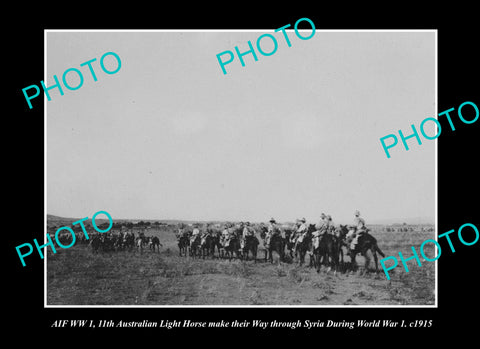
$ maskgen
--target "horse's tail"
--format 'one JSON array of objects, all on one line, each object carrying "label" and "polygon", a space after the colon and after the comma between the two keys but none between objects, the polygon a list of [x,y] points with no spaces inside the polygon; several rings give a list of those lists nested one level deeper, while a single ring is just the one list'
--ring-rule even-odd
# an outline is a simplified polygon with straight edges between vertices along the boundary
[{"label": "horse's tail", "polygon": [[377,252],[383,257],[385,257],[385,255],[380,249],[376,243],[375,243],[374,247]]}]

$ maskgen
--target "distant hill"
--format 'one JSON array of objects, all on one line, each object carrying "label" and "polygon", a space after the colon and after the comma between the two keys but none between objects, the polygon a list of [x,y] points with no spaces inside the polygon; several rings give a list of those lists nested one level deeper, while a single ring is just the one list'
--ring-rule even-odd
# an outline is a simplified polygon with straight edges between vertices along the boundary
[{"label": "distant hill", "polygon": [[[434,221],[424,217],[411,217],[409,218],[381,219],[371,220],[367,220],[367,225],[403,225],[404,222],[408,225],[434,225]],[[205,221],[177,220],[179,219],[114,219],[114,223],[127,223],[131,222],[136,224],[141,221],[153,223],[156,222],[164,224],[175,225],[181,223],[189,224],[192,223],[205,223]],[[47,226],[61,226],[70,225],[81,218],[74,218],[62,217],[50,214],[47,214]],[[99,217],[97,220],[99,224],[106,222],[108,222],[108,219]],[[91,216],[90,219],[84,223],[86,226],[91,225]],[[210,223],[221,223],[225,221],[207,221]],[[345,224],[342,222],[337,222],[340,224]],[[346,224],[351,224],[351,222],[347,222]],[[287,221],[282,223],[288,223]]]},{"label": "distant hill", "polygon": [[[51,227],[56,226],[56,227],[63,226],[71,226],[73,222],[75,222],[81,219],[82,218],[72,218],[56,216],[56,215],[47,214],[47,226]],[[101,224],[105,222],[108,222],[108,219],[104,218],[100,218],[100,215],[96,220],[97,224]],[[86,221],[84,223],[85,226],[90,226],[91,224],[91,217],[88,217],[90,218]]]},{"label": "distant hill", "polygon": [[47,225],[71,225],[71,223],[76,221],[79,219],[73,218],[69,218],[57,216],[55,215],[47,214]]}]

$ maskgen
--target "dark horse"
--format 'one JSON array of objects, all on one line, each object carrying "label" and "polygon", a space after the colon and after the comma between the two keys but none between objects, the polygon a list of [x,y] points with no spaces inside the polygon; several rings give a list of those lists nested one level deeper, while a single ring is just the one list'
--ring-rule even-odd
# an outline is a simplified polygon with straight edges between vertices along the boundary
[{"label": "dark horse", "polygon": [[210,256],[215,259],[215,248],[216,246],[219,252],[219,254],[222,247],[220,241],[220,232],[211,230],[206,234],[202,235],[200,243],[200,247],[201,253],[203,260],[206,256]]},{"label": "dark horse", "polygon": [[258,247],[259,243],[257,237],[253,236],[246,236],[244,242],[243,253],[243,257],[248,261],[249,251],[251,251],[254,262],[256,263]]},{"label": "dark horse", "polygon": [[222,250],[221,257],[223,258],[228,256],[229,260],[231,260],[235,254],[236,259],[237,258],[241,257],[241,249],[239,237],[242,232],[242,228],[237,226],[238,227],[233,227],[227,228],[229,232],[229,240],[224,240],[221,244],[221,252]]},{"label": "dark horse", "polygon": [[210,230],[209,234],[209,238],[205,240],[205,247],[207,251],[207,255],[209,255],[213,258],[215,258],[215,248],[217,248],[218,252],[219,257],[220,256],[220,252],[222,248],[222,246],[220,240],[221,232],[217,230]]},{"label": "dark horse", "polygon": [[333,266],[335,274],[338,270],[339,262],[339,247],[338,249],[339,242],[337,237],[332,235],[325,232],[324,234],[318,237],[314,238],[313,248],[313,252],[315,264],[317,272],[320,272],[322,261],[324,265],[331,267]]},{"label": "dark horse", "polygon": [[[305,256],[308,251],[313,252],[312,241],[312,235],[313,233],[316,229],[314,224],[309,224],[308,228],[307,226],[307,231],[304,235],[302,241],[297,240],[296,244],[295,245],[295,254],[298,260],[300,267],[305,261]],[[310,259],[310,266],[314,266],[314,261],[312,257]]]},{"label": "dark horse", "polygon": [[228,257],[230,261],[231,260],[235,253],[235,257],[238,258],[241,256],[240,249],[241,249],[240,245],[240,241],[236,235],[233,235],[229,240],[228,245],[224,246],[223,245],[223,250],[225,253],[225,257],[229,256]]},{"label": "dark horse", "polygon": [[284,239],[280,234],[271,236],[268,242],[266,240],[268,229],[266,226],[262,226],[261,229],[260,235],[264,242],[265,252],[265,261],[269,260],[273,264],[273,251],[277,252],[279,256],[279,261],[284,261],[284,255],[285,243]]},{"label": "dark horse", "polygon": [[200,234],[198,234],[195,236],[190,237],[190,256],[194,258],[201,252],[200,247]]},{"label": "dark horse", "polygon": [[149,238],[149,243],[150,249],[154,252],[155,252],[157,248],[159,253],[160,251],[160,246],[164,247],[163,246],[160,242],[159,238],[156,236],[154,236]]},{"label": "dark horse", "polygon": [[292,261],[294,258],[294,253],[295,243],[292,241],[291,240],[292,235],[296,232],[295,231],[293,228],[286,228],[284,229],[285,239],[285,243],[286,249]]},{"label": "dark horse", "polygon": [[[209,234],[203,234],[201,237],[199,247],[200,253],[203,259],[204,259],[210,255],[213,255],[212,246],[212,244],[213,240],[211,235]],[[213,247],[214,249],[214,244]]]},{"label": "dark horse", "polygon": [[359,237],[358,242],[355,249],[349,249],[349,253],[351,260],[352,265],[352,269],[355,270],[357,266],[355,258],[359,253],[365,257],[365,269],[366,271],[370,260],[367,253],[369,249],[373,255],[375,263],[375,269],[378,274],[378,261],[377,252],[383,257],[385,257],[384,253],[380,249],[377,244],[377,240],[373,236],[369,234],[367,229],[367,232],[362,235],[364,236]]},{"label": "dark horse", "polygon": [[347,225],[340,225],[336,228],[335,232],[337,239],[337,244],[336,246],[339,259],[339,263],[340,267],[344,268],[344,252],[343,248],[344,246],[348,252],[348,244],[346,241],[346,236],[348,232],[348,228]]},{"label": "dark horse", "polygon": [[181,255],[187,256],[189,245],[190,247],[190,234],[191,232],[179,230],[179,232],[177,235],[177,241],[179,249],[179,256],[183,256]]}]

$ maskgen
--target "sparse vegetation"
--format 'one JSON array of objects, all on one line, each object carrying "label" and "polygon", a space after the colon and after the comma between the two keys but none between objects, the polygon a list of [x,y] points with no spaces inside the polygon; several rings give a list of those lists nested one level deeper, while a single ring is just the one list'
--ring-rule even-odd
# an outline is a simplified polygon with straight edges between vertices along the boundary
[{"label": "sparse vegetation", "polygon": [[[390,272],[392,280],[388,281],[382,271],[377,275],[373,272],[327,274],[325,269],[319,273],[307,266],[299,267],[295,264],[283,263],[264,263],[263,258],[263,247],[260,243],[257,263],[214,259],[193,259],[189,257],[179,257],[172,225],[151,224],[146,235],[158,235],[163,246],[160,252],[143,251],[143,253],[124,251],[93,254],[88,245],[76,245],[69,249],[59,249],[56,254],[49,253],[47,271],[47,305],[207,305],[211,304],[226,305],[240,304],[245,305],[368,305],[373,304],[396,305],[402,304],[415,305],[434,304],[435,263],[422,263],[422,268],[410,263],[410,272],[406,273],[401,266]],[[408,252],[412,245],[416,247],[427,238],[433,238],[434,232],[417,229],[410,231],[387,231],[383,228],[373,229],[372,234],[376,237],[380,246],[386,255],[398,255],[399,251]],[[358,256],[358,265],[363,266],[364,258]]]}]

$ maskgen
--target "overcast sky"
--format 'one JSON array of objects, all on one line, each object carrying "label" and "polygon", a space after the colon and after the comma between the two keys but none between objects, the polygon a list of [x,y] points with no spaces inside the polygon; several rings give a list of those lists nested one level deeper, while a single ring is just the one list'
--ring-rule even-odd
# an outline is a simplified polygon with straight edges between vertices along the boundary
[{"label": "overcast sky", "polygon": [[[238,59],[226,66],[227,75],[222,72],[215,54],[238,47],[243,51],[262,34],[274,30],[205,32],[56,32],[47,32],[47,86],[52,85],[54,73],[60,78],[67,68],[77,68],[84,73],[84,85],[76,91],[64,90],[65,96],[51,90],[52,101],[47,102],[47,213],[67,217],[90,217],[99,210],[108,211],[113,218],[265,221],[272,217],[282,222],[302,217],[317,222],[321,212],[331,214],[335,222],[351,222],[356,208],[367,221],[408,217],[425,217],[435,222],[435,142],[423,139],[420,147],[414,139],[409,140],[410,150],[406,152],[400,141],[388,160],[378,138],[400,130],[409,135],[412,123],[419,127],[423,118],[436,116],[435,93],[435,31],[399,32],[333,32],[317,30],[312,40],[299,40],[293,31],[287,31],[292,45],[288,47],[281,33],[274,33],[279,48],[273,56],[244,57],[247,66],[242,67]],[[100,56],[109,51],[117,53],[123,62],[120,71],[112,75],[104,74],[99,65]],[[98,81],[94,83],[87,67],[79,64],[97,57],[93,65]],[[267,38],[261,43],[265,51],[271,50]],[[111,55],[104,63],[116,68]],[[75,86],[75,74],[71,73],[68,80]]]}]

